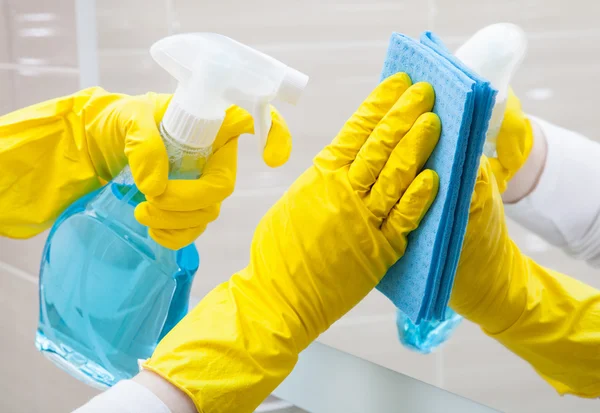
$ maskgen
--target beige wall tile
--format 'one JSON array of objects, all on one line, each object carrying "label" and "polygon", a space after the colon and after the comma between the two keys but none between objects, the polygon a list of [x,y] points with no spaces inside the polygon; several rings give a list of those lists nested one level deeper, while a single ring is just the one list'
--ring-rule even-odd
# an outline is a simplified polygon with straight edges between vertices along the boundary
[{"label": "beige wall tile", "polygon": [[[599,139],[598,130],[593,111],[597,95],[600,90],[596,77],[600,67],[600,35],[595,36],[579,36],[571,38],[549,37],[531,39],[528,56],[515,80],[515,89],[522,97],[524,108],[531,113],[562,126],[581,132],[594,139]],[[535,92],[541,90],[551,92],[550,99],[538,100]]]},{"label": "beige wall tile", "polygon": [[0,116],[11,111],[14,109],[14,97],[13,72],[9,70],[0,70]]},{"label": "beige wall tile", "polygon": [[527,30],[537,32],[576,31],[595,30],[597,26],[597,17],[600,10],[600,5],[595,0],[573,0],[566,3],[562,0],[505,0],[501,1],[491,0],[435,0],[431,3],[435,9],[434,31],[443,36],[469,36],[477,30],[490,24],[507,21],[519,24]]},{"label": "beige wall tile", "polygon": [[252,45],[263,44],[278,44],[283,45],[301,43],[318,44],[332,42],[348,42],[354,40],[379,40],[388,38],[392,31],[401,31],[415,36],[427,26],[429,17],[427,2],[404,0],[392,1],[332,1],[322,2],[317,0],[277,2],[265,0],[250,2],[242,2],[234,0],[221,1],[211,4],[210,10],[199,8],[194,0],[175,0],[175,20],[177,29],[183,32],[194,31],[215,31]]},{"label": "beige wall tile", "polygon": [[6,263],[36,277],[39,273],[40,263],[41,257],[47,234],[45,233],[27,240],[17,240],[0,237],[0,263]]},{"label": "beige wall tile", "polygon": [[168,26],[169,16],[167,5],[170,1],[162,0],[102,0],[96,2],[97,11],[98,45],[101,50],[110,49],[120,50],[125,49],[146,49],[155,41],[169,34]]},{"label": "beige wall tile", "polygon": [[[12,61],[10,46],[9,26],[10,11],[7,2],[3,1],[4,2],[0,2],[0,63],[6,63]],[[0,90],[5,90],[4,88],[0,88]]]},{"label": "beige wall tile", "polygon": [[5,10],[7,14],[7,23],[11,56],[14,63],[26,64],[77,67],[77,48],[75,28],[74,0],[50,0],[46,1],[30,0],[6,0]]},{"label": "beige wall tile", "polygon": [[76,92],[79,88],[79,77],[76,68],[66,72],[62,71],[54,71],[53,69],[32,67],[30,68],[21,68],[14,71],[14,104],[15,108],[21,108],[61,96],[67,95]]},{"label": "beige wall tile", "polygon": [[150,45],[146,49],[137,51],[135,50],[128,50],[118,51],[114,53],[110,52],[100,52],[99,59],[100,85],[109,91],[115,93],[142,94],[151,91],[165,93],[171,93],[175,91],[176,84],[169,74],[160,67],[151,57],[148,50]]},{"label": "beige wall tile", "polygon": [[37,284],[34,278],[19,275],[8,271],[0,266],[0,329],[4,332],[0,341],[0,363],[2,370],[0,377],[0,411],[9,413],[26,413],[35,412],[62,413],[70,411],[98,393],[65,373],[42,356],[35,348],[34,339],[38,316]]}]

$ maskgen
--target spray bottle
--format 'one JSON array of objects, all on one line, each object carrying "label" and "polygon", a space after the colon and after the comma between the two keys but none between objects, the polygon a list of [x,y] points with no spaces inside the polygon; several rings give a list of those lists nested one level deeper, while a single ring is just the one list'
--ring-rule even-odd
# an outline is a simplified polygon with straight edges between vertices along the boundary
[{"label": "spray bottle", "polygon": [[509,23],[499,23],[485,27],[477,32],[455,52],[455,56],[473,71],[491,82],[491,84],[498,92],[489,125],[484,146],[484,154],[493,158],[496,154],[496,139],[501,127],[506,107],[510,83],[514,75],[520,66],[525,56],[527,48],[527,38],[525,33],[519,26]]},{"label": "spray bottle", "polygon": [[[508,92],[512,78],[519,67],[525,55],[527,47],[526,33],[518,26],[508,23],[500,23],[488,26],[478,31],[456,51],[455,56],[477,74],[491,82],[492,87],[498,91],[487,132],[484,147],[484,155],[491,157],[496,156],[496,140],[502,124],[507,102]],[[399,337],[404,346],[417,352],[426,354],[432,351],[449,339],[463,318],[448,307],[444,320],[423,321],[416,326],[402,311],[397,311],[397,322]]]},{"label": "spray bottle", "polygon": [[[138,372],[138,360],[149,358],[158,342],[187,312],[192,281],[199,264],[199,256],[194,243],[176,252],[163,247],[150,239],[147,228],[135,221],[134,207],[146,199],[135,186],[128,166],[117,177],[103,188],[80,199],[63,212],[51,230],[44,249],[40,273],[40,313],[36,341],[37,348],[60,367],[79,379],[95,387],[106,388],[123,379],[130,378]],[[269,103],[277,97],[291,104],[296,103],[308,81],[307,76],[266,55],[226,37],[211,32],[170,36],[159,41],[151,47],[151,56],[179,82],[159,129],[169,156],[170,178],[195,179],[199,177],[224,118],[226,109],[233,104],[243,107],[253,116],[255,133],[264,147],[271,124]]]}]

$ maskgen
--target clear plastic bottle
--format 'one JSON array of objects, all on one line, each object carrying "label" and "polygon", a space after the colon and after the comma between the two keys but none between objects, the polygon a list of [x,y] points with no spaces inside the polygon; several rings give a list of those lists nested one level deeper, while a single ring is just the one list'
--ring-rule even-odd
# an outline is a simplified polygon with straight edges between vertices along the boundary
[{"label": "clear plastic bottle", "polygon": [[[503,120],[510,83],[514,74],[520,65],[526,53],[527,41],[524,31],[518,26],[508,23],[500,23],[487,26],[476,33],[456,51],[455,56],[476,73],[490,81],[492,85],[498,92],[487,133],[484,148],[484,154],[491,157],[496,155],[496,139]],[[399,339],[404,346],[420,353],[426,354],[430,353],[451,337],[463,318],[448,307],[444,320],[423,321],[416,326],[401,310],[397,314],[397,323]]]},{"label": "clear plastic bottle", "polygon": [[[135,221],[134,208],[146,199],[134,184],[130,169],[126,167],[116,178],[103,188],[75,202],[58,218],[47,239],[40,270],[40,316],[35,346],[59,366],[86,383],[101,389],[138,373],[138,359],[148,358],[158,342],[187,312],[191,284],[199,264],[199,256],[194,243],[176,252],[165,248],[150,239],[147,228]],[[203,160],[210,153],[186,148],[169,138],[162,127],[161,132],[171,160],[171,178],[192,179],[200,177]]]},{"label": "clear plastic bottle", "polygon": [[[130,169],[126,167],[116,178],[103,188],[78,200],[62,213],[51,230],[44,249],[40,272],[40,314],[36,340],[36,347],[57,365],[77,378],[95,387],[104,388],[138,373],[138,361],[149,357],[160,339],[187,313],[192,280],[199,265],[199,255],[193,244],[177,251],[162,247],[149,237],[147,228],[137,222],[134,216],[134,208],[146,198],[135,186]],[[160,125],[160,132],[168,154],[170,166],[170,179],[197,179],[210,155],[213,142],[224,119],[226,109],[234,103],[248,110],[254,117],[256,134],[264,146],[271,123],[269,104],[276,97],[294,105],[309,79],[305,75],[268,56],[226,37],[211,33],[171,35],[152,46],[151,53],[155,60],[180,82]]]}]

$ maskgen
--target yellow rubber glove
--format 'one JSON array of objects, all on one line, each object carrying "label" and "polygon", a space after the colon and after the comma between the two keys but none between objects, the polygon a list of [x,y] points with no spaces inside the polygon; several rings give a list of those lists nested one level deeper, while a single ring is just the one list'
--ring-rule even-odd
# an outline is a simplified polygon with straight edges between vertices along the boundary
[{"label": "yellow rubber glove", "polygon": [[533,145],[533,135],[531,123],[522,110],[520,101],[511,88],[509,88],[506,108],[501,128],[498,134],[496,148],[497,158],[490,158],[489,162],[496,179],[500,193],[504,193],[508,183],[512,178],[523,166],[526,162],[531,152]]},{"label": "yellow rubber glove", "polygon": [[600,292],[595,289],[565,275],[543,268],[522,253],[509,237],[505,221],[502,199],[494,177],[491,161],[483,156],[472,200],[466,235],[450,302],[450,306],[458,313],[481,326],[484,331],[528,362],[561,394],[570,393],[585,397],[600,397]]},{"label": "yellow rubber glove", "polygon": [[[253,133],[253,122],[248,113],[237,107],[231,107],[227,112],[224,123],[213,146],[214,154],[208,162],[200,179],[189,181],[168,181],[168,158],[157,128],[172,96],[151,93],[141,96],[131,96],[108,93],[100,88],[90,88],[72,95],[41,103],[0,117],[0,235],[16,238],[27,238],[47,229],[65,208],[80,197],[100,187],[102,183],[113,179],[129,161],[137,186],[149,199],[136,208],[136,219],[150,227],[150,234],[156,241],[169,248],[177,249],[189,244],[204,231],[206,225],[217,217],[220,203],[232,192],[235,184],[237,157],[237,137],[244,133]],[[291,151],[291,136],[283,118],[273,108],[272,113],[273,123],[263,155],[265,162],[271,166],[279,166],[287,160]]]},{"label": "yellow rubber glove", "polygon": [[436,115],[431,112],[435,96],[430,85],[422,83],[411,86],[407,74],[397,74],[382,82],[346,124],[333,142],[316,157],[312,167],[305,171],[259,223],[252,243],[250,263],[247,267],[216,288],[160,342],[152,357],[143,367],[162,376],[188,394],[195,403],[199,412],[251,412],[293,369],[299,353],[372,290],[388,270],[405,252],[408,233],[417,227],[437,193],[438,176],[429,170],[419,173],[439,139],[440,123]]}]

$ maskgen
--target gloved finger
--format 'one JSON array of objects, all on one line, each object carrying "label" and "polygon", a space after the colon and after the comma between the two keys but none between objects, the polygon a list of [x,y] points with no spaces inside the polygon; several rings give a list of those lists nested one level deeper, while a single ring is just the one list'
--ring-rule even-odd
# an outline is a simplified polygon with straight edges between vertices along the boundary
[{"label": "gloved finger", "polygon": [[374,215],[381,219],[387,217],[391,209],[396,205],[423,167],[433,151],[439,139],[441,130],[441,123],[439,117],[431,111],[420,116],[409,131],[396,146],[364,202]]},{"label": "gloved finger", "polygon": [[169,180],[163,193],[158,196],[150,197],[146,199],[156,208],[169,211],[192,211],[204,209],[215,204],[219,204],[233,192],[235,186],[237,161],[238,138],[230,140],[213,154],[207,161],[201,176],[195,180]]},{"label": "gloved finger", "polygon": [[512,176],[511,172],[503,166],[499,159],[493,158],[489,158],[488,161],[490,165],[493,175],[498,187],[500,194],[504,193],[507,188],[508,183]]},{"label": "gloved finger", "polygon": [[148,232],[151,238],[158,243],[166,248],[173,250],[178,250],[191,244],[206,230],[206,225],[202,226],[178,230],[166,229],[158,229],[150,228]]},{"label": "gloved finger", "polygon": [[249,113],[244,109],[238,106],[232,105],[226,111],[224,120],[213,144],[213,151],[216,152],[231,140],[236,138],[243,134],[252,134],[254,131],[253,120]]},{"label": "gloved finger", "polygon": [[135,207],[135,217],[139,223],[153,229],[184,229],[194,227],[204,226],[213,221],[218,217],[220,210],[220,204],[211,205],[204,209],[192,211],[166,211],[158,208],[148,202],[144,202]]},{"label": "gloved finger", "polygon": [[314,159],[318,163],[331,163],[331,167],[338,167],[352,163],[362,147],[378,124],[394,105],[412,83],[409,76],[405,73],[397,73],[381,82],[346,123],[335,139]]},{"label": "gloved finger", "polygon": [[500,163],[514,175],[524,164],[531,151],[533,142],[530,123],[522,111],[521,104],[519,100],[510,88],[503,120],[497,139],[496,149]]},{"label": "gloved finger", "polygon": [[282,115],[273,107],[271,107],[272,126],[271,127],[268,135],[266,144],[262,154],[265,164],[273,168],[278,167],[286,163],[291,154],[292,148],[292,135]]},{"label": "gloved finger", "polygon": [[124,111],[119,114],[119,124],[125,131],[125,145],[124,152],[127,157],[135,183],[142,193],[148,196],[157,196],[165,190],[167,184],[169,168],[167,152],[155,122],[153,108],[147,101],[140,100],[137,105],[130,106],[131,110]]},{"label": "gloved finger", "polygon": [[410,232],[417,228],[423,218],[436,197],[439,186],[439,178],[436,172],[432,170],[425,170],[418,175],[408,188],[403,196],[390,212],[387,218],[383,221],[381,229],[383,234],[394,249],[400,256],[404,254],[407,244],[407,237]]},{"label": "gloved finger", "polygon": [[[270,106],[272,124],[267,137],[267,142],[262,154],[264,160],[267,165],[273,167],[283,165],[287,160],[291,152],[291,134],[283,117],[273,106]],[[226,112],[226,116],[213,145],[213,150],[217,151],[228,142],[244,134],[254,134],[254,120],[246,110],[238,106],[229,106]]]},{"label": "gloved finger", "polygon": [[392,108],[375,128],[365,143],[359,151],[349,170],[349,180],[354,189],[360,193],[366,193],[373,185],[397,144],[411,129],[419,116],[432,110],[434,102],[434,92],[431,84],[420,82],[409,87],[406,91],[396,102]]}]

